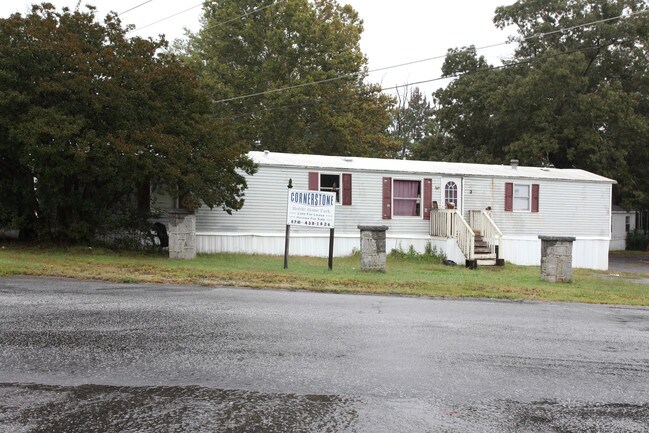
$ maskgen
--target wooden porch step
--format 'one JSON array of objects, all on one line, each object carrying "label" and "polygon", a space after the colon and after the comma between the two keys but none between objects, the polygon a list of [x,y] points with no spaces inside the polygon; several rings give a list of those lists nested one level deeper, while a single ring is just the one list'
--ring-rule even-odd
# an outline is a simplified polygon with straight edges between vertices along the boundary
[{"label": "wooden porch step", "polygon": [[475,254],[487,254],[491,253],[491,250],[488,243],[487,242],[483,240],[482,236],[478,235],[476,235],[474,239],[474,250]]},{"label": "wooden porch step", "polygon": [[495,266],[497,265],[496,254],[494,253],[489,252],[485,253],[477,253],[476,251],[475,255],[475,259],[478,266]]}]

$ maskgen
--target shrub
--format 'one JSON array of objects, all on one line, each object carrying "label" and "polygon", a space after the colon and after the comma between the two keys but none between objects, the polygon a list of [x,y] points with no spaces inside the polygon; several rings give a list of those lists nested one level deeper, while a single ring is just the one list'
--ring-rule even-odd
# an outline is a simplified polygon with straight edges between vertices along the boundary
[{"label": "shrub", "polygon": [[438,251],[430,242],[427,242],[424,253],[418,253],[415,249],[413,245],[409,246],[406,252],[400,244],[389,253],[389,257],[394,259],[421,262],[441,263],[446,259],[446,255],[442,251]]},{"label": "shrub", "polygon": [[641,231],[636,230],[634,231],[630,231],[627,233],[626,244],[626,250],[647,251],[649,244],[649,234],[645,233]]}]

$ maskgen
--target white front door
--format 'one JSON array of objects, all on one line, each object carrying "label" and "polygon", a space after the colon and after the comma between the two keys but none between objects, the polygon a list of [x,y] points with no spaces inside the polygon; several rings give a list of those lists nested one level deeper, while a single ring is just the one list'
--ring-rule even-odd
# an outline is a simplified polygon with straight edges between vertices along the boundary
[{"label": "white front door", "polygon": [[456,209],[461,213],[461,209],[462,203],[461,204],[462,195],[462,182],[461,178],[442,178],[441,187],[442,208],[447,209],[452,207]]}]

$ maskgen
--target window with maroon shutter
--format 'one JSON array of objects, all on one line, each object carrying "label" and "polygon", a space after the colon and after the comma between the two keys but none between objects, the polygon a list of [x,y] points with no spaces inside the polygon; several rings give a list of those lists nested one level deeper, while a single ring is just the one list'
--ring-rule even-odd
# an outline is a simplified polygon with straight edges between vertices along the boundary
[{"label": "window with maroon shutter", "polygon": [[341,177],[339,173],[334,174],[328,173],[320,173],[319,182],[319,191],[324,192],[333,192],[336,196],[336,203],[341,203]]},{"label": "window with maroon shutter", "polygon": [[421,216],[421,182],[417,180],[406,180],[394,179],[392,186],[392,194],[393,198],[392,207],[392,216]]},{"label": "window with maroon shutter", "polygon": [[527,184],[505,183],[505,211],[524,212],[539,212],[539,184]]},{"label": "window with maroon shutter", "polygon": [[505,211],[512,211],[513,209],[513,183],[505,183]]},{"label": "window with maroon shutter", "polygon": [[532,187],[532,195],[531,208],[531,212],[539,212],[539,184],[533,184]]},{"label": "window with maroon shutter", "polygon": [[392,199],[392,177],[384,177],[382,187],[382,219],[391,219],[392,217],[391,203]]},{"label": "window with maroon shutter", "polygon": [[352,175],[349,173],[342,173],[342,194],[343,192],[342,201],[342,205],[347,206],[352,205]]},{"label": "window with maroon shutter", "polygon": [[426,220],[430,220],[430,215],[432,204],[432,179],[426,178],[424,180],[423,203],[423,218]]},{"label": "window with maroon shutter", "polygon": [[531,190],[529,184],[517,184],[515,183],[513,187],[513,211],[530,211],[531,195]]}]

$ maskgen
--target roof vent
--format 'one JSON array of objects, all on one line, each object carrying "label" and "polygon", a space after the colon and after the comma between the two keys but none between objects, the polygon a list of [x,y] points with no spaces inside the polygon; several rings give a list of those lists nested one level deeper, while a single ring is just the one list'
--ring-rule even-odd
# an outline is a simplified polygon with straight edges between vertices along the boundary
[{"label": "roof vent", "polygon": [[268,150],[264,150],[264,155],[267,155],[265,156],[269,155],[270,151]]},{"label": "roof vent", "polygon": [[515,159],[511,159],[513,160],[510,160],[511,169],[516,170],[519,165],[519,160]]},{"label": "roof vent", "polygon": [[347,162],[352,162],[353,160],[353,158],[349,157],[344,157],[343,160]]}]

